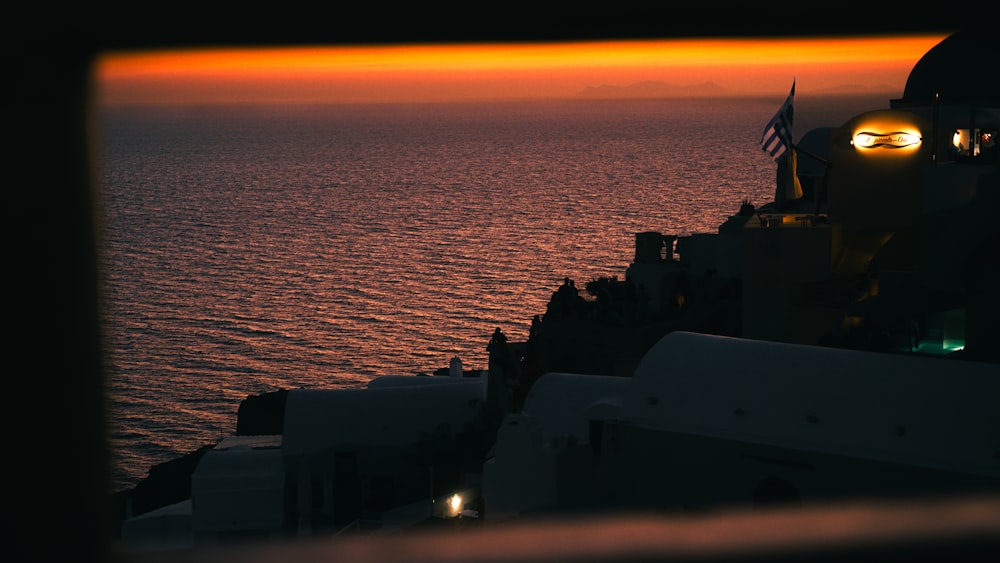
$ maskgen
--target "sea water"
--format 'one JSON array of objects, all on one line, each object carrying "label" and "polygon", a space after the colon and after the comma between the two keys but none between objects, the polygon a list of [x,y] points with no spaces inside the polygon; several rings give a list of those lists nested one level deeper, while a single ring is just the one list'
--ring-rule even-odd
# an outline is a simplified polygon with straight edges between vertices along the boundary
[{"label": "sea water", "polygon": [[[279,389],[361,387],[376,376],[432,373],[458,356],[466,369],[486,369],[488,340],[498,327],[513,341],[526,340],[532,316],[544,313],[548,299],[566,276],[580,285],[602,276],[625,277],[637,232],[653,230],[676,235],[713,231],[746,200],[760,205],[774,198],[775,163],[758,147],[762,130],[783,99],[565,100],[431,104],[115,108],[101,113],[100,249],[107,404],[114,490],[133,487],[152,467],[234,433],[239,402],[251,395]],[[887,108],[889,95],[810,98],[798,96],[795,138],[816,126],[837,126],[861,111]]]}]

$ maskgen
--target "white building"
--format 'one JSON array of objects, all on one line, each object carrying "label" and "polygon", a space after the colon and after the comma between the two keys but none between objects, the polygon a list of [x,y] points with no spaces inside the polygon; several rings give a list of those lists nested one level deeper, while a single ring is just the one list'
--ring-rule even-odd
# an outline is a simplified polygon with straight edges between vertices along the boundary
[{"label": "white building", "polygon": [[678,332],[666,336],[645,355],[632,378],[546,374],[535,384],[521,414],[508,417],[499,432],[493,457],[487,461],[482,479],[486,522],[524,515],[595,510],[662,511],[704,510],[720,506],[754,506],[778,501],[808,503],[837,498],[990,490],[1000,487],[1000,413],[995,406],[1000,394],[1000,378],[996,364],[856,351]]},{"label": "white building", "polygon": [[376,378],[367,389],[292,390],[287,395],[282,436],[233,436],[222,441],[204,455],[192,476],[192,499],[123,521],[123,541],[132,547],[158,549],[249,538],[260,539],[316,534],[367,527],[383,530],[400,529],[443,514],[456,515],[464,506],[442,503],[457,491],[475,492],[478,480],[467,481],[465,471],[471,464],[462,455],[472,456],[474,473],[480,473],[482,453],[462,445],[480,443],[483,434],[484,382],[481,378],[407,377]]}]

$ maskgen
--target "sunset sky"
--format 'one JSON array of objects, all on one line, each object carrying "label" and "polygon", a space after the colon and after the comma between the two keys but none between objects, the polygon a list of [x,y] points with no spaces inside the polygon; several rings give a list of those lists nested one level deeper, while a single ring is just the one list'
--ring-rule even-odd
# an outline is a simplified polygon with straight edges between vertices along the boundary
[{"label": "sunset sky", "polygon": [[94,71],[97,99],[102,105],[236,103],[330,103],[429,101],[548,97],[575,97],[587,87],[630,85],[647,80],[684,86],[713,82],[736,94],[786,94],[794,76],[798,95],[849,85],[901,94],[910,70],[920,57],[946,35],[908,35],[904,36],[789,39],[688,39],[536,43],[383,45],[241,49],[127,52],[104,53],[97,61]]}]

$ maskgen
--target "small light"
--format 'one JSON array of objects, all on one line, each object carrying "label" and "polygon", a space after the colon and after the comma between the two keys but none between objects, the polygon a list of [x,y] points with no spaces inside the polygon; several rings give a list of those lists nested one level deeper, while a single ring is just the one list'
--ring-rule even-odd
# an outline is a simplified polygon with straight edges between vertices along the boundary
[{"label": "small light", "polygon": [[462,498],[459,494],[454,494],[448,499],[448,503],[450,510],[450,515],[455,516],[461,512],[463,503]]}]

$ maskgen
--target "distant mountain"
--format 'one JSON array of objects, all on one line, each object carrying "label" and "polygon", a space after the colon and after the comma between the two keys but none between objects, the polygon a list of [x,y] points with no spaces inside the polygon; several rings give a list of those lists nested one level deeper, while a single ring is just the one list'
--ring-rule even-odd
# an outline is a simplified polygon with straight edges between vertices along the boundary
[{"label": "distant mountain", "polygon": [[[604,85],[587,87],[577,95],[588,98],[668,98],[691,97],[719,97],[749,95],[745,92],[726,88],[711,81],[693,85],[680,85],[655,81],[643,81],[626,86]],[[901,87],[884,84],[867,85],[857,84],[845,84],[838,86],[805,92],[801,90],[800,94],[821,95],[857,95],[889,93],[895,95],[902,95]]]},{"label": "distant mountain", "polygon": [[583,97],[594,98],[652,98],[675,97],[711,97],[733,95],[737,93],[720,86],[713,82],[686,86],[654,81],[644,81],[625,86],[603,85],[595,87],[589,86],[578,94]]},{"label": "distant mountain", "polygon": [[813,93],[818,94],[856,94],[879,93],[895,93],[902,96],[902,88],[898,86],[894,86],[886,84],[867,85],[857,84],[846,84],[842,85],[818,90]]}]

